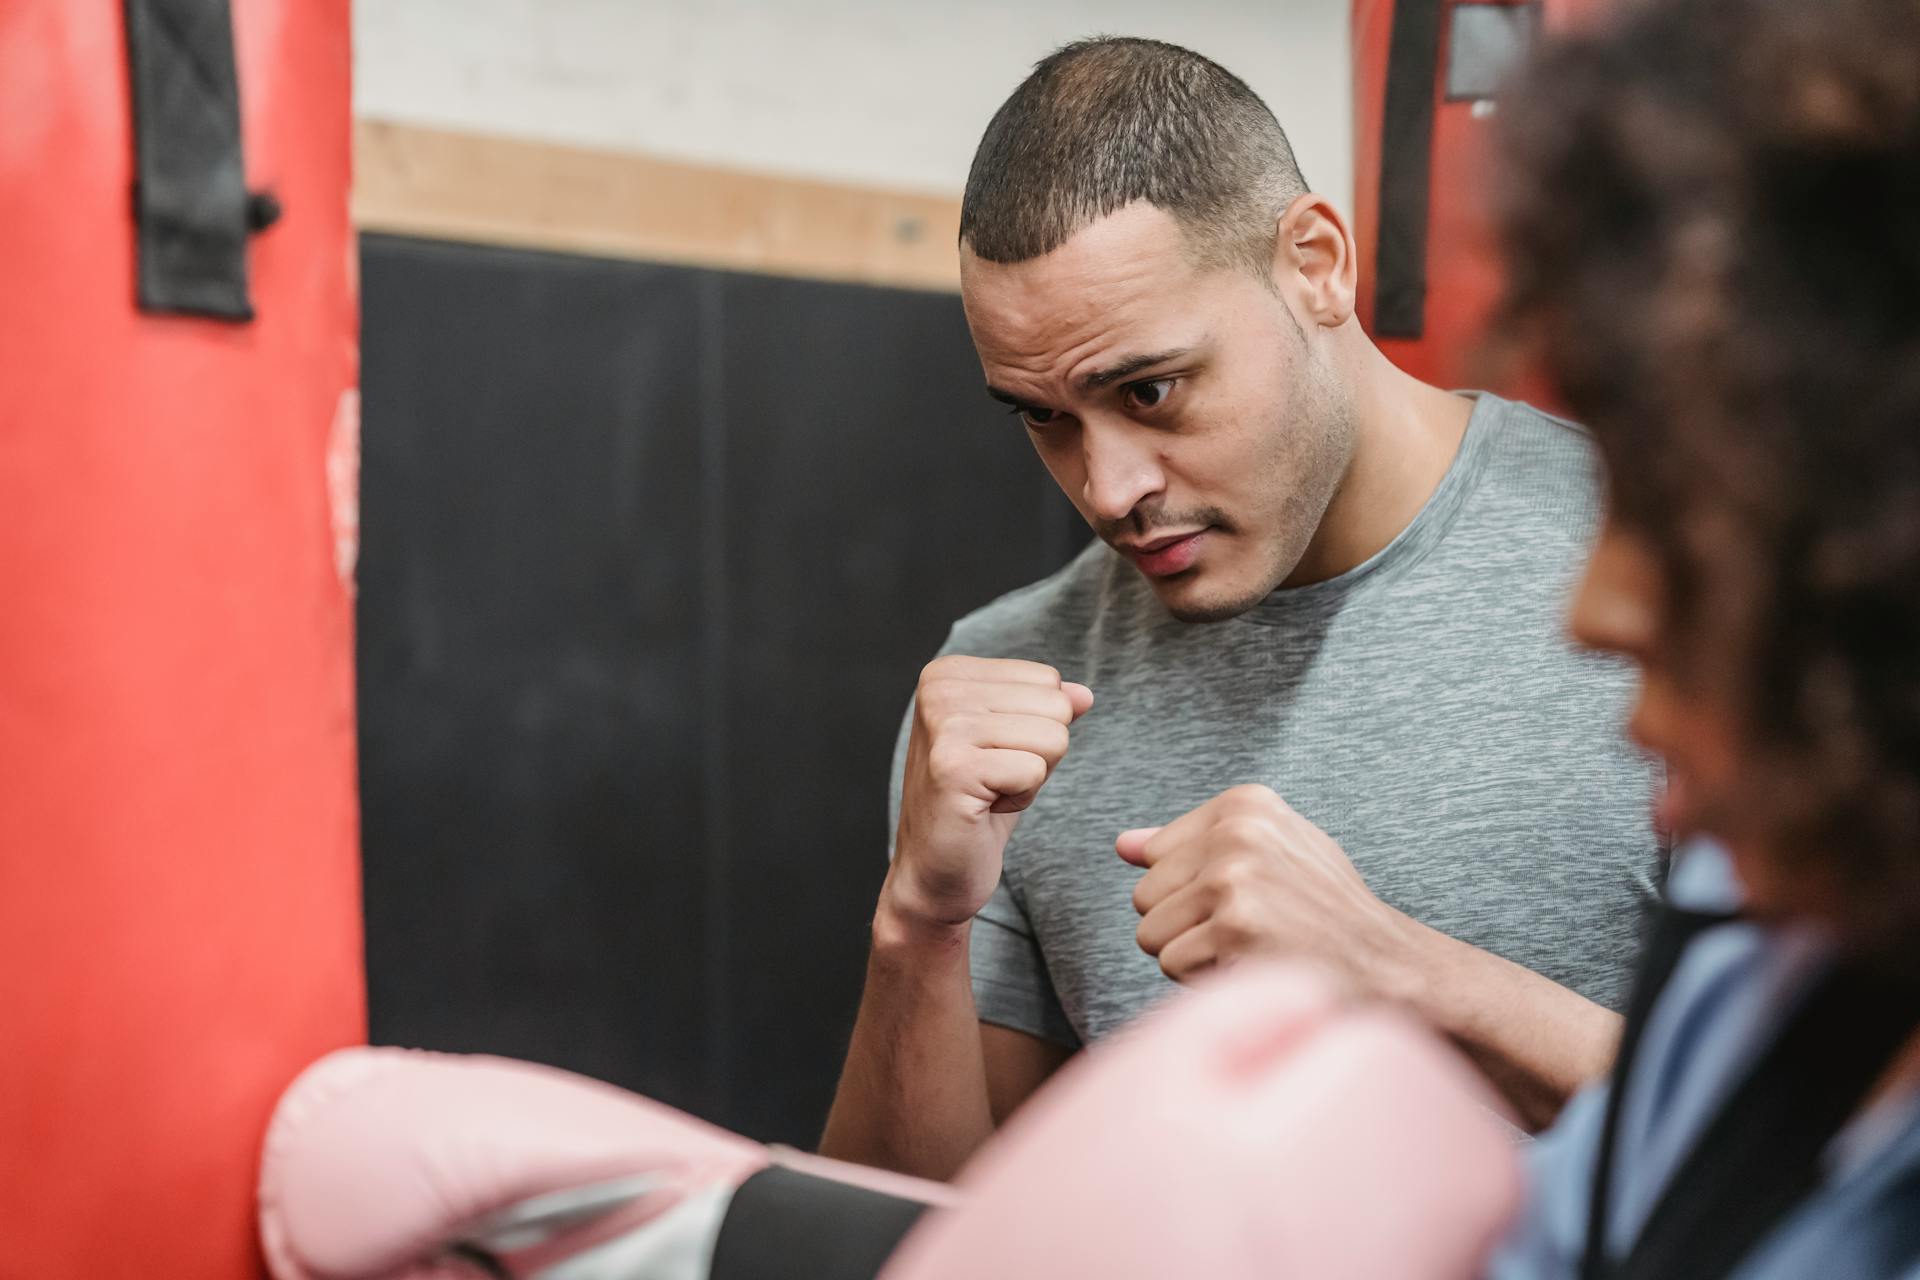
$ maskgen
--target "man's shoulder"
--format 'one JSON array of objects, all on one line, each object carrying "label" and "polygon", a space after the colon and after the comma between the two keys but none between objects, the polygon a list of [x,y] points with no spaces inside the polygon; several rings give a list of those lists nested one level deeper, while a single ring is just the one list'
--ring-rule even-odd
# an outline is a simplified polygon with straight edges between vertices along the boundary
[{"label": "man's shoulder", "polygon": [[1481,438],[1475,446],[1477,476],[1466,509],[1462,542],[1476,546],[1489,541],[1504,545],[1506,554],[1524,554],[1553,561],[1580,559],[1599,524],[1603,505],[1603,465],[1591,434],[1581,425],[1521,402],[1484,395],[1475,422]]},{"label": "man's shoulder", "polygon": [[1487,411],[1484,416],[1489,435],[1485,478],[1498,488],[1535,492],[1559,492],[1591,502],[1597,498],[1600,482],[1600,460],[1594,440],[1585,426],[1531,405],[1482,393]]},{"label": "man's shoulder", "polygon": [[1117,603],[1132,605],[1134,573],[1097,539],[1054,574],[1002,596],[962,617],[954,626],[942,653],[962,653],[979,657],[1009,657],[1057,663],[1079,652],[1102,615]]}]

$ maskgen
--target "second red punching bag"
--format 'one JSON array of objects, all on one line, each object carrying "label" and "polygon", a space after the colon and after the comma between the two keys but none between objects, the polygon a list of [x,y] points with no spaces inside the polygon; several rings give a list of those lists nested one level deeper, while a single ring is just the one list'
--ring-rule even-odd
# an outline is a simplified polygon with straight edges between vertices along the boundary
[{"label": "second red punching bag", "polygon": [[1479,344],[1503,283],[1489,219],[1489,185],[1494,179],[1490,144],[1502,86],[1548,27],[1556,29],[1603,9],[1596,0],[1356,0],[1351,11],[1355,101],[1356,240],[1360,257],[1359,316],[1381,349],[1411,374],[1444,387],[1464,387],[1480,381]]},{"label": "second red punching bag", "polygon": [[364,1037],[351,662],[357,347],[349,215],[348,0],[4,0],[0,15],[0,879],[0,1280],[250,1280],[260,1274],[252,1212],[260,1136],[276,1094],[314,1056]]}]

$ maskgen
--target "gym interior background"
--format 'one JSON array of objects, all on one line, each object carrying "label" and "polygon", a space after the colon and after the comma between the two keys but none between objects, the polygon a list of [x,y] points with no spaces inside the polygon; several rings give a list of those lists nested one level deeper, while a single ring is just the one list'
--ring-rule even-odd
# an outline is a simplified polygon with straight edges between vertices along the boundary
[{"label": "gym interior background", "polygon": [[1064,41],[1105,31],[1168,38],[1224,60],[1274,106],[1314,187],[1353,209],[1353,112],[1347,0],[994,0],[951,6],[879,0],[359,0],[355,5],[355,220],[360,232],[363,407],[357,661],[371,1039],[556,1063],[644,1092],[760,1139],[812,1145],[823,1119],[858,996],[871,906],[884,868],[886,770],[915,674],[959,615],[1062,564],[1088,536],[1011,422],[985,396],[954,288],[958,196],[979,131],[1031,63]]}]

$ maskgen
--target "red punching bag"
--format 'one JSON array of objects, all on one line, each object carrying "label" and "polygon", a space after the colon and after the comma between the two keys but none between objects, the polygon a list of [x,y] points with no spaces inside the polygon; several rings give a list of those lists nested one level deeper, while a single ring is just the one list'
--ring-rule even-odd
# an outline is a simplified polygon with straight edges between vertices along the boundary
[{"label": "red punching bag", "polygon": [[1355,96],[1356,239],[1360,258],[1359,311],[1363,326],[1398,365],[1424,380],[1449,388],[1480,384],[1479,344],[1503,283],[1489,221],[1490,143],[1499,86],[1540,36],[1542,23],[1556,28],[1605,7],[1597,0],[1354,0],[1351,14]]},{"label": "red punching bag", "polygon": [[349,0],[4,0],[0,13],[0,1015],[0,1280],[235,1280],[260,1274],[251,1219],[259,1141],[275,1095],[315,1055],[364,1038],[351,657],[351,570],[358,419],[353,246],[349,223]]}]

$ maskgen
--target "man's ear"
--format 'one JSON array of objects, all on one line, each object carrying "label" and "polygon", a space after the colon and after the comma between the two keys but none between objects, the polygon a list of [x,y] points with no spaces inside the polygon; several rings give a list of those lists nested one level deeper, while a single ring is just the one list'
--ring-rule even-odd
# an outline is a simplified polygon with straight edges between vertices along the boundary
[{"label": "man's ear", "polygon": [[1323,197],[1309,192],[1296,198],[1278,218],[1273,267],[1273,281],[1285,296],[1292,296],[1313,323],[1330,329],[1341,326],[1353,315],[1357,285],[1357,254],[1351,234],[1335,208]]}]

